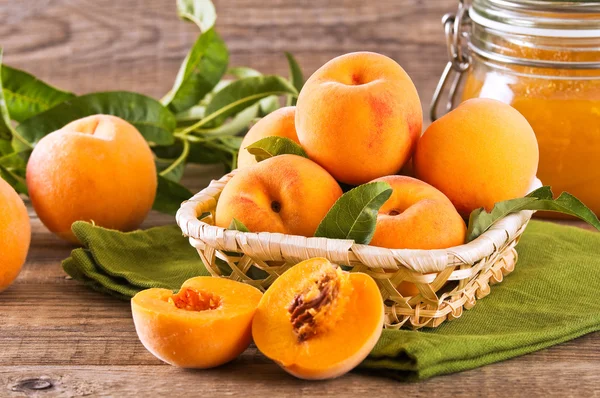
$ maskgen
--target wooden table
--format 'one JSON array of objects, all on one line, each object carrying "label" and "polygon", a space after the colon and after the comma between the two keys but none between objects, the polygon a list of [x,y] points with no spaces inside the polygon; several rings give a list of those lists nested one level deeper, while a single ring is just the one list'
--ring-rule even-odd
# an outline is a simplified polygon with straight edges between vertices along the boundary
[{"label": "wooden table", "polygon": [[[129,304],[90,290],[77,282],[67,278],[60,265],[72,248],[48,232],[31,210],[33,237],[28,260],[15,284],[0,295],[0,397],[45,396],[153,396],[189,394],[206,396],[225,395],[256,396],[336,395],[353,396],[377,395],[428,396],[438,393],[455,396],[600,396],[600,333],[591,334],[570,342],[518,358],[453,375],[437,377],[420,383],[404,383],[360,372],[351,373],[339,379],[325,382],[305,382],[291,377],[252,347],[237,360],[220,368],[204,371],[181,370],[162,363],[145,350],[135,334]],[[199,189],[220,173],[219,167],[192,168],[185,180],[186,185]],[[159,225],[175,222],[172,217],[152,213],[144,226]]]},{"label": "wooden table", "polygon": [[[303,382],[289,376],[252,348],[227,366],[207,371],[184,371],[165,365],[148,353],[136,337],[128,304],[97,293],[66,277],[60,265],[72,248],[49,233],[31,211],[34,236],[28,261],[16,283],[0,296],[0,397],[43,396],[109,396],[216,395],[263,396],[267,395],[430,396],[437,394],[460,396],[600,396],[600,335],[596,333],[534,354],[458,374],[434,378],[425,382],[408,384],[361,373],[352,373],[340,379],[326,382]],[[24,69],[60,87],[79,93],[117,89],[138,91],[160,98],[171,86],[180,63],[197,36],[197,28],[177,20],[173,1],[157,0],[32,0],[0,3],[0,36],[7,64]],[[295,54],[307,75],[337,54],[360,50],[379,51],[395,58],[410,73],[420,93],[425,108],[447,59],[440,19],[445,12],[455,10],[457,0],[416,1],[412,0],[379,0],[371,3],[360,0],[306,1],[215,0],[219,17],[216,27],[230,47],[232,66],[248,65],[267,73],[287,74],[284,50]],[[191,171],[185,184],[197,190],[219,173],[218,167]],[[144,226],[172,223],[174,218],[152,214]]]}]

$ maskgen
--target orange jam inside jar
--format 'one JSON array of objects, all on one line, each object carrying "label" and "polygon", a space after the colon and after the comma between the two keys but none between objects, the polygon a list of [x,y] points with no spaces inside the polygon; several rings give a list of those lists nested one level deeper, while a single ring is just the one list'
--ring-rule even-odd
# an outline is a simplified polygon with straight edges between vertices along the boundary
[{"label": "orange jam inside jar", "polygon": [[538,176],[544,185],[550,185],[556,195],[565,190],[576,196],[596,213],[600,215],[600,2],[521,1],[495,0],[474,0],[470,8],[462,14],[464,19],[456,26],[459,30],[457,47],[464,46],[462,70],[456,69],[457,80],[463,80],[461,100],[480,97],[497,99],[512,105],[526,117],[536,133],[540,152]]}]

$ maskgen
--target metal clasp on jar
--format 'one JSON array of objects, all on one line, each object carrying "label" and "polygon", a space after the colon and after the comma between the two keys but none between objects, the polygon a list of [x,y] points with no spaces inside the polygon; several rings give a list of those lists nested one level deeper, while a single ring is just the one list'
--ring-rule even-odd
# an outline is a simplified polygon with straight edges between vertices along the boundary
[{"label": "metal clasp on jar", "polygon": [[466,52],[466,37],[468,31],[464,28],[469,26],[470,22],[468,11],[469,7],[465,5],[464,0],[460,0],[457,12],[456,14],[448,13],[442,19],[446,40],[448,56],[449,60],[442,74],[434,93],[430,107],[430,117],[433,122],[439,118],[438,110],[441,97],[450,82],[450,85],[444,111],[444,114],[453,109],[456,104],[458,91],[461,82],[465,72],[467,71],[470,65],[468,56]]}]

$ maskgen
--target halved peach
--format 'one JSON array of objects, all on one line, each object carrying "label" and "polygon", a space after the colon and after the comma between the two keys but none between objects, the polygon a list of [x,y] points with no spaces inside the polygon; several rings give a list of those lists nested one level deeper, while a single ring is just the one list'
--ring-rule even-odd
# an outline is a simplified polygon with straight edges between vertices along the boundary
[{"label": "halved peach", "polygon": [[369,354],[381,335],[384,316],[382,297],[374,280],[368,275],[361,273],[347,273],[323,258],[314,258],[302,262],[291,268],[278,278],[262,297],[253,321],[252,334],[256,345],[263,354],[277,362],[288,373],[303,379],[326,379],[340,376],[355,367]]},{"label": "halved peach", "polygon": [[249,346],[251,339],[251,321],[263,293],[249,285],[223,278],[205,277],[196,277],[186,281],[176,295],[169,289],[154,288],[145,290],[135,295],[131,301],[133,317],[137,333],[143,345],[154,355],[163,361],[172,365],[187,368],[209,368],[221,365],[232,360],[238,356]]}]

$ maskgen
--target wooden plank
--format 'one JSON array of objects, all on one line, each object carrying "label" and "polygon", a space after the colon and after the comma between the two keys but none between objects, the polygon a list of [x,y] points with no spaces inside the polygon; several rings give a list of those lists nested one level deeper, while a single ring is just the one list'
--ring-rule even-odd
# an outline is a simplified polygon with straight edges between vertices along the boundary
[{"label": "wooden plank", "polygon": [[[164,365],[106,366],[10,366],[0,365],[0,396],[19,396],[31,392],[19,386],[21,381],[34,379],[51,382],[53,386],[47,392],[55,396],[109,395],[122,397],[150,395],[161,396],[191,392],[205,396],[345,396],[362,396],[375,393],[379,396],[434,396],[441,393],[452,397],[495,396],[515,397],[520,396],[596,396],[600,391],[600,380],[595,357],[582,355],[580,350],[569,352],[569,346],[585,346],[591,341],[596,341],[586,348],[597,351],[600,338],[596,334],[559,346],[520,358],[453,375],[437,377],[420,383],[399,383],[372,373],[354,372],[339,379],[321,382],[308,382],[295,379],[251,349],[247,351],[238,359],[222,367],[205,371],[187,371]],[[1,395],[3,387],[7,395]]]}]

